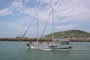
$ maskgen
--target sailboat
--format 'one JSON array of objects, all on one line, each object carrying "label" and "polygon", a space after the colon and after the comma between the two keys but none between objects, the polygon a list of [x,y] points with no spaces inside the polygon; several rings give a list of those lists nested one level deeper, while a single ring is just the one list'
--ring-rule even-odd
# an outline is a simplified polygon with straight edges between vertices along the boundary
[{"label": "sailboat", "polygon": [[42,49],[46,50],[59,49],[67,49],[71,48],[70,44],[70,40],[68,39],[54,39],[54,33],[53,35],[54,31],[54,21],[53,8],[52,9],[52,26],[53,24],[52,28],[53,27],[52,31],[53,29],[52,37],[51,41],[39,41],[38,34],[38,16],[37,19],[37,37],[36,41],[34,41],[27,43],[27,46],[31,48],[32,49]]}]

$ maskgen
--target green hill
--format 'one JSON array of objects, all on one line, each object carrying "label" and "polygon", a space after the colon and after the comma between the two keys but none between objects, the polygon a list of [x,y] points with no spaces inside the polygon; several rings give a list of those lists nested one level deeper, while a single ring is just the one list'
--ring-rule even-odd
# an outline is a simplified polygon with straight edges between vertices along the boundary
[{"label": "green hill", "polygon": [[[69,37],[76,38],[90,38],[90,33],[88,32],[83,31],[79,30],[67,30],[69,31],[58,32],[52,33],[54,34],[54,38],[58,39],[59,38],[71,38]],[[44,37],[48,38],[51,38],[52,36],[52,34],[49,34]]]}]

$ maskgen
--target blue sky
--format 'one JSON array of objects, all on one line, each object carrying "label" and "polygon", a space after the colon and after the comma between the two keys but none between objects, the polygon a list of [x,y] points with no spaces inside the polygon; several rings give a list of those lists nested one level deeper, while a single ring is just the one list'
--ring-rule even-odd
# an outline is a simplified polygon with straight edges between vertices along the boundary
[{"label": "blue sky", "polygon": [[[0,37],[11,37],[22,36],[24,32],[27,27],[31,22],[32,20],[36,19],[37,14],[38,14],[39,24],[39,34],[40,36],[42,32],[46,22],[49,20],[50,20],[46,30],[45,33],[46,34],[50,33],[52,32],[51,21],[52,23],[51,19],[51,16],[49,16],[51,9],[50,7],[53,6],[54,10],[54,14],[55,28],[55,32],[58,31],[62,31],[76,29],[83,30],[89,32],[90,32],[90,27],[89,29],[90,23],[90,0],[0,0]],[[32,25],[32,27],[31,27],[26,35],[28,37],[36,37],[36,20],[35,20]]]}]

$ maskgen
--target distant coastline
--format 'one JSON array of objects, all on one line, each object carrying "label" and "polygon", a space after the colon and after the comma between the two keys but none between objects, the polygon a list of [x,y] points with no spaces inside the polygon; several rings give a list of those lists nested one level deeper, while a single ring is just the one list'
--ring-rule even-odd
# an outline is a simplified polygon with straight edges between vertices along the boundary
[{"label": "distant coastline", "polygon": [[[35,38],[0,38],[0,41],[35,41],[37,39]],[[70,42],[90,42],[90,38],[72,38],[68,40],[72,41]],[[38,41],[51,41],[51,39],[41,39]]]},{"label": "distant coastline", "polygon": [[[67,38],[80,39],[81,40],[90,38],[90,32],[88,32],[80,30],[68,30],[66,31],[52,33],[54,34],[54,38],[57,39],[63,38]],[[49,34],[44,37],[48,38],[52,38],[52,34]]]},{"label": "distant coastline", "polygon": [[[69,31],[57,32],[53,33],[54,35],[54,39],[68,38],[71,42],[90,42],[90,32],[87,32],[79,30],[67,30]],[[0,38],[0,41],[36,41],[37,39],[36,38],[32,38],[22,37],[18,37],[14,38]],[[51,37],[52,39],[52,34],[49,34],[43,37],[41,37],[43,38],[38,40],[40,41],[52,41]]]}]

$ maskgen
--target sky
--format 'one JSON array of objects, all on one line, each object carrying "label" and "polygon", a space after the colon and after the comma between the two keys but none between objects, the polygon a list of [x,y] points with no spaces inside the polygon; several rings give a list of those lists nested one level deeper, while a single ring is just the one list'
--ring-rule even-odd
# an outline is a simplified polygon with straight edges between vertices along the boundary
[{"label": "sky", "polygon": [[54,22],[55,32],[61,31],[72,30],[81,30],[85,31],[90,32],[90,27],[89,29],[90,23],[90,0],[0,0],[0,37],[11,37],[22,36],[30,23],[31,24],[32,20],[33,22],[26,35],[28,37],[36,37],[36,33],[37,33],[36,29],[37,23],[37,18],[39,22],[39,35],[40,37],[42,33],[44,28],[47,21],[49,21],[49,22],[45,31],[45,35],[46,34],[52,33],[52,20],[51,11],[52,11],[51,7],[53,7],[53,12],[54,18],[53,16]]}]

